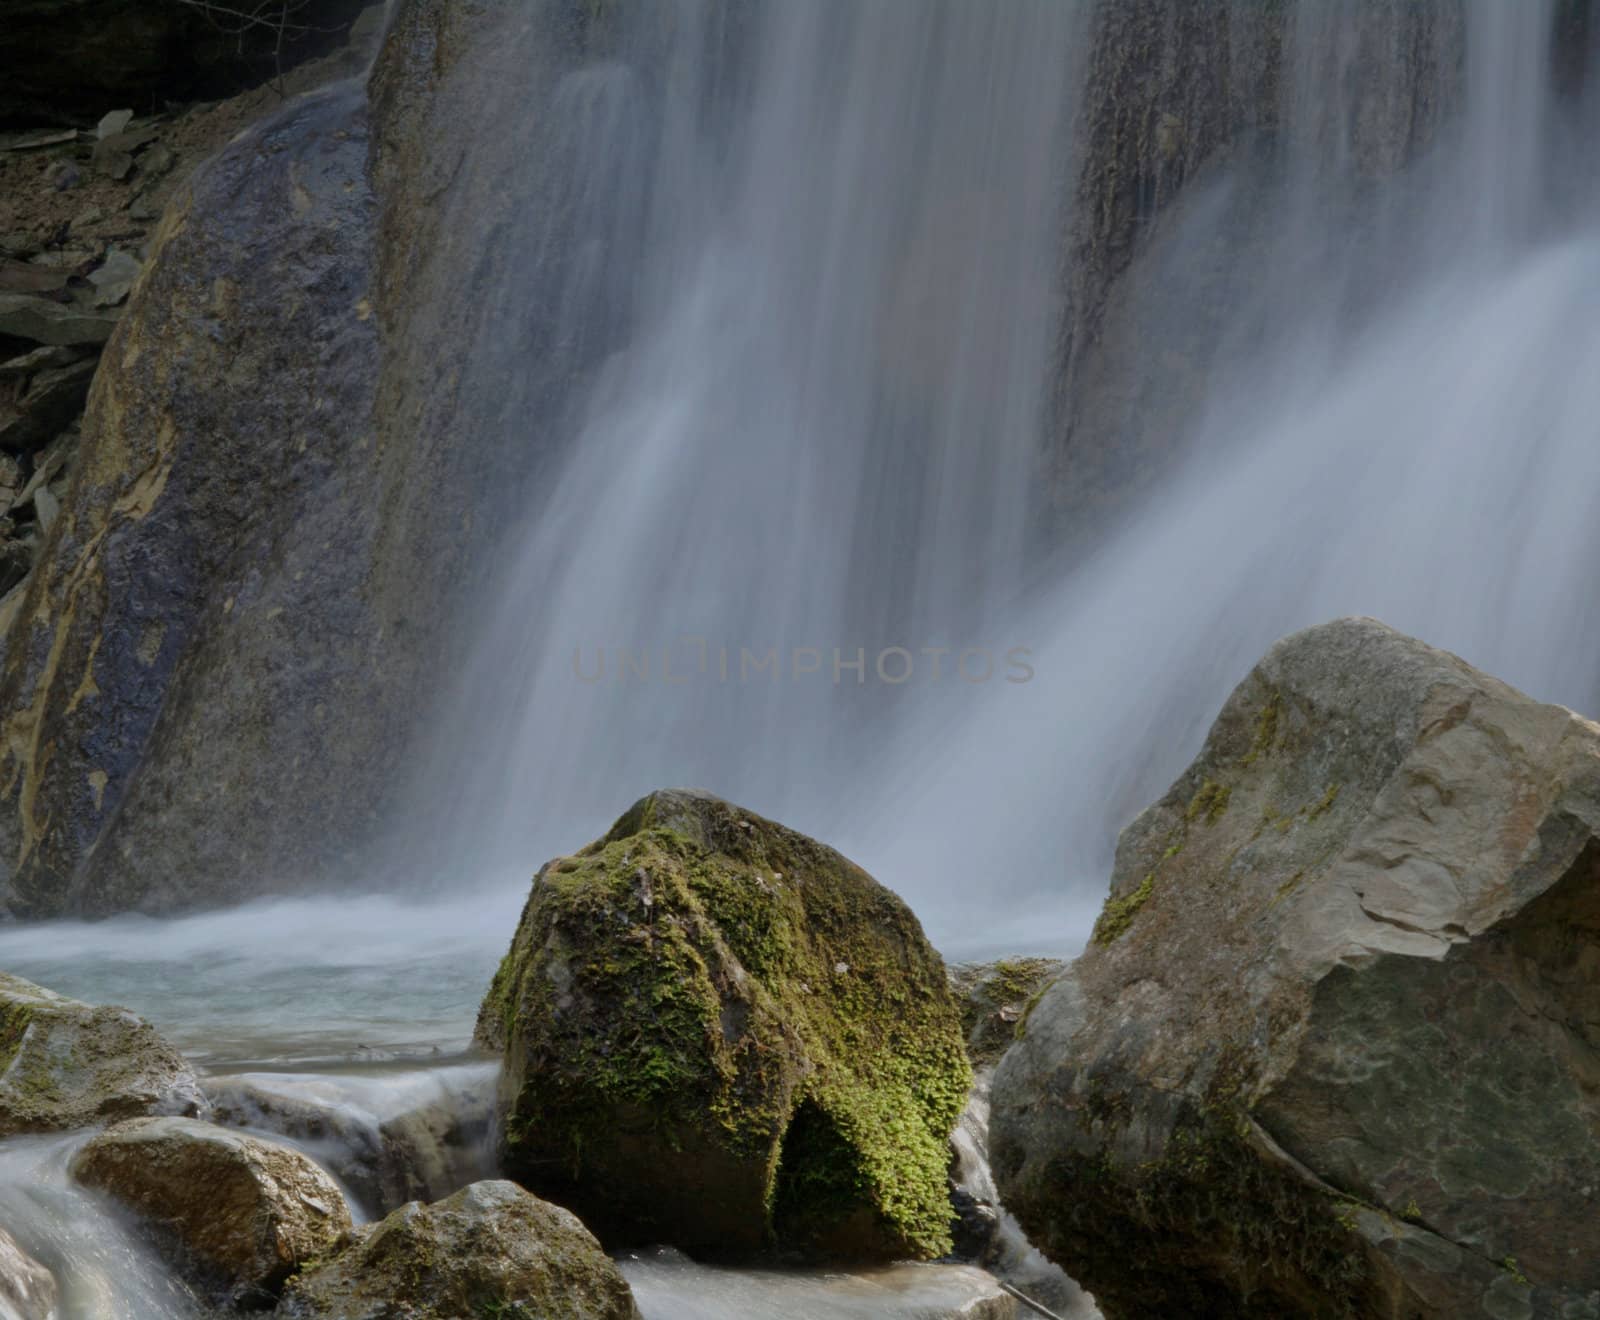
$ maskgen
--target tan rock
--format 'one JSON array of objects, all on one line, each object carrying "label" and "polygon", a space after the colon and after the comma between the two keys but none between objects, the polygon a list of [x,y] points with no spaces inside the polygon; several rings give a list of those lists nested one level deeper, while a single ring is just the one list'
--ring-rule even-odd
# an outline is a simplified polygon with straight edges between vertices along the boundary
[{"label": "tan rock", "polygon": [[313,1258],[326,1252],[353,1225],[344,1197],[329,1175],[299,1151],[197,1120],[154,1117],[123,1122],[90,1141],[72,1161],[72,1173],[81,1184],[103,1191],[142,1217],[153,1228],[178,1265],[200,1286],[236,1304],[256,1305],[273,1299],[287,1278]]},{"label": "tan rock", "polygon": [[507,1180],[477,1182],[433,1206],[414,1202],[401,1207],[327,1263],[293,1280],[277,1313],[286,1320],[367,1320],[371,1317],[403,1317],[407,1320],[454,1320],[477,1315],[537,1317],[541,1320],[637,1320],[638,1314],[628,1284],[595,1239],[571,1212],[538,1199]]},{"label": "tan rock", "polygon": [[20,1133],[63,1130],[149,1114],[199,1114],[207,1109],[196,1075],[181,1054],[139,1017],[121,1008],[90,1006],[0,972],[0,1138]]}]

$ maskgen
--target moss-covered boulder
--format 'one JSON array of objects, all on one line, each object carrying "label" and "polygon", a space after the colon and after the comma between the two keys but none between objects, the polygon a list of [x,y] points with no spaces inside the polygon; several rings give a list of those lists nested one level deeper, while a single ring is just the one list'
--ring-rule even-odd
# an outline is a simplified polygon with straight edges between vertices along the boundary
[{"label": "moss-covered boulder", "polygon": [[336,1182],[313,1161],[297,1150],[202,1121],[171,1117],[130,1119],[93,1138],[73,1157],[71,1171],[76,1181],[106,1194],[137,1215],[184,1274],[215,1299],[252,1309],[272,1304],[285,1281],[302,1266],[332,1248],[353,1225],[348,1206]]},{"label": "moss-covered boulder", "polygon": [[595,1239],[570,1212],[537,1199],[511,1182],[482,1180],[435,1204],[407,1203],[373,1228],[352,1234],[342,1248],[292,1281],[276,1314],[283,1320],[599,1320],[639,1320],[630,1287]]},{"label": "moss-covered boulder", "polygon": [[989,1146],[1001,1197],[1033,1240],[1092,1291],[1106,1316],[1399,1317],[1411,1320],[1593,1315],[1600,1290],[1600,1221],[1592,1211],[1600,1176],[1600,1030],[1600,727],[1561,708],[1537,703],[1455,658],[1363,618],[1299,632],[1275,645],[1228,699],[1195,763],[1120,838],[1110,897],[1086,953],[1035,1004],[994,1077]]},{"label": "moss-covered boulder", "polygon": [[834,850],[708,794],[664,790],[639,801],[600,840],[541,869],[514,939],[479,1015],[479,1042],[506,1051],[501,1084],[503,1166],[512,1177],[574,1210],[609,1243],[667,1242],[691,1250],[739,1255],[771,1248],[830,1258],[931,1257],[948,1250],[947,1139],[964,1103],[969,1077],[959,1017],[940,958],[903,902]]},{"label": "moss-covered boulder", "polygon": [[14,976],[0,973],[0,1138],[22,1133],[64,1130],[148,1114],[200,1114],[209,1108],[195,1073],[180,1053],[143,1020],[123,1008],[86,1005]]},{"label": "moss-covered boulder", "polygon": [[986,963],[956,964],[949,969],[949,981],[960,1006],[962,1026],[971,1063],[979,1069],[995,1064],[1011,1044],[1027,1008],[1068,965],[1063,961],[1044,957],[1017,957]]}]

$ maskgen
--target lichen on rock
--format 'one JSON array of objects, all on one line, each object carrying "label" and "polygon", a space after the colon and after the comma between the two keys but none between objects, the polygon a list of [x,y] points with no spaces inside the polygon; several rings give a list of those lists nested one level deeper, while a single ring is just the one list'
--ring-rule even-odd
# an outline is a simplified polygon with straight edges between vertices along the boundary
[{"label": "lichen on rock", "polygon": [[1004,1202],[1039,1246],[1090,1289],[1109,1318],[1151,1315],[1488,1317],[1591,1314],[1600,1279],[1600,1238],[1587,1191],[1600,1179],[1600,1110],[1590,1085],[1595,1045],[1592,1008],[1600,933],[1600,728],[1563,709],[1537,703],[1459,660],[1366,619],[1344,619],[1280,641],[1231,695],[1194,764],[1119,839],[1111,895],[1091,946],[1042,996],[995,1075],[991,1131],[994,1170]]},{"label": "lichen on rock", "polygon": [[577,1212],[608,1242],[665,1241],[688,1249],[738,1254],[770,1249],[831,1258],[931,1257],[948,1250],[947,1138],[963,1106],[970,1077],[959,1017],[940,959],[903,902],[834,850],[710,795],[668,790],[641,799],[602,839],[541,869],[513,942],[479,1014],[478,1040],[504,1052],[502,1161],[508,1173]]},{"label": "lichen on rock", "polygon": [[475,1183],[432,1205],[408,1202],[370,1229],[358,1229],[324,1259],[292,1281],[276,1314],[286,1320],[368,1320],[375,1317],[417,1320],[639,1320],[629,1286],[589,1232],[570,1212],[534,1197],[511,1182],[494,1180]]},{"label": "lichen on rock", "polygon": [[0,1138],[27,1132],[59,1131],[148,1114],[199,1114],[208,1108],[195,1073],[182,1055],[142,1019],[122,1008],[84,1004],[5,973],[0,973]]}]

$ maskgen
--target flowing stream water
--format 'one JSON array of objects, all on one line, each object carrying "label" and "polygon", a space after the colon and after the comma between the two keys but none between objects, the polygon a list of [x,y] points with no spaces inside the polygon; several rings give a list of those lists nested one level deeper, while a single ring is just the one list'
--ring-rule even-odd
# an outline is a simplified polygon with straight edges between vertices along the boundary
[{"label": "flowing stream water", "polygon": [[[1342,613],[1376,614],[1544,698],[1600,713],[1600,608],[1588,586],[1600,546],[1600,317],[1593,101],[1556,93],[1550,0],[1466,0],[1428,86],[1415,86],[1414,51],[1372,36],[1379,5],[1302,0],[1292,7],[1272,145],[1238,144],[1152,226],[1142,260],[1153,303],[1175,322],[1196,314],[1217,262],[1248,268],[1170,469],[1100,537],[1057,558],[1031,529],[1055,354],[1091,7],[1052,0],[758,3],[744,7],[733,77],[711,30],[729,18],[714,0],[679,0],[637,10],[608,56],[565,74],[558,95],[586,149],[626,174],[626,185],[595,193],[586,249],[627,330],[574,401],[556,469],[508,549],[457,696],[445,701],[418,798],[446,805],[455,892],[434,898],[328,896],[161,922],[132,918],[0,930],[0,966],[70,994],[141,1011],[211,1071],[318,1090],[367,1115],[464,1067],[473,1014],[540,861],[583,844],[650,787],[702,785],[840,846],[908,899],[947,955],[1073,951],[1102,902],[1114,833],[1184,765],[1229,688],[1276,636]],[[125,1228],[64,1178],[71,1139],[37,1139],[0,1149],[0,1219],[64,1279],[65,1319],[185,1316],[190,1302]],[[1411,165],[1373,173],[1356,146],[1376,95],[1456,106]],[[777,1314],[759,1279],[705,1275],[706,1314]],[[663,1256],[633,1266],[643,1296],[688,1267]],[[986,682],[956,667],[966,648],[995,658]],[[1378,93],[1355,75],[1376,60]]]}]

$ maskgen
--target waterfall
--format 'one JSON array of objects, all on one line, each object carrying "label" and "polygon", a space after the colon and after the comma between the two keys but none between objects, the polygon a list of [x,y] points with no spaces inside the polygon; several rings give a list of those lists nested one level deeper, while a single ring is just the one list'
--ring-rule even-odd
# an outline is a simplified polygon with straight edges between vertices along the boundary
[{"label": "waterfall", "polygon": [[[635,186],[609,189],[613,207],[641,217],[623,256],[605,205],[576,246],[580,262],[628,263],[627,339],[598,371],[578,407],[557,476],[530,506],[471,666],[430,791],[453,791],[468,857],[521,872],[553,850],[576,846],[651,786],[694,783],[823,831],[848,796],[864,750],[912,695],[873,672],[881,652],[955,672],[960,647],[997,615],[1020,577],[1053,318],[1075,16],[1053,0],[989,6],[942,0],[924,4],[764,4],[746,8],[737,82],[715,55],[729,6],[700,2],[626,17],[612,57],[566,72],[552,102],[581,125],[583,169],[603,171],[618,157],[634,162]],[[917,655],[922,647],[951,647],[948,658]]]},{"label": "waterfall", "polygon": [[[659,784],[704,786],[840,845],[911,901],[946,948],[1071,946],[1100,905],[1114,833],[1183,766],[1227,691],[1279,634],[1342,613],[1375,614],[1551,700],[1599,711],[1600,615],[1584,588],[1599,533],[1589,515],[1600,476],[1591,420],[1600,410],[1600,241],[1582,156],[1584,103],[1556,93],[1552,3],[1294,4],[1283,23],[1268,107],[1146,224],[1118,295],[1151,325],[1207,340],[1203,388],[1181,404],[1174,459],[1131,507],[1057,557],[1035,533],[1064,316],[1062,266],[1073,221],[1096,6],[1037,3],[684,3],[621,23],[604,53],[563,74],[554,96],[592,170],[570,289],[604,302],[612,339],[564,413],[559,457],[527,504],[421,782],[430,801],[448,804],[453,873],[513,877],[597,834],[631,799]],[[1261,5],[1221,5],[1239,65],[1258,55]],[[1157,346],[1108,319],[1133,369]],[[596,313],[559,302],[575,338]]]}]

